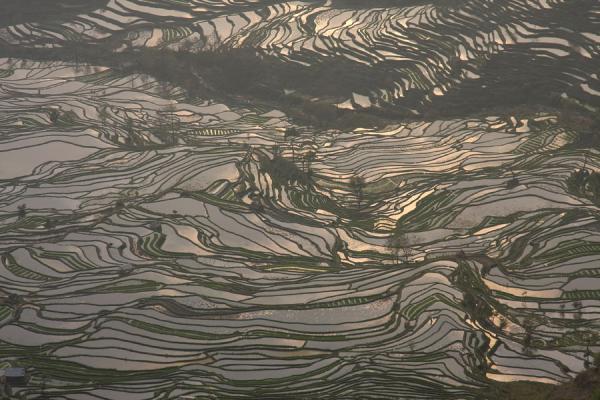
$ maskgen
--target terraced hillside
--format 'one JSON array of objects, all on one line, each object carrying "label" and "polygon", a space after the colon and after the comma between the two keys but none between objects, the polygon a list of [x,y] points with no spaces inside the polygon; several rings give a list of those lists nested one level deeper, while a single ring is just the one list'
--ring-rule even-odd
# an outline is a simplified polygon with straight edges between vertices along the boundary
[{"label": "terraced hillside", "polygon": [[[28,385],[11,387],[13,398],[97,399],[486,399],[489,383],[520,380],[547,383],[565,382],[587,367],[593,353],[600,350],[600,200],[598,132],[599,4],[594,1],[378,1],[368,7],[356,1],[173,1],[111,0],[90,11],[70,0],[64,10],[27,23],[29,12],[0,24],[0,159],[0,367],[23,366],[30,377]],[[258,49],[257,60],[278,63],[274,71],[317,68],[343,59],[339,74],[355,77],[342,86],[307,85],[291,80],[277,89],[281,98],[223,91],[212,80],[218,73],[200,68],[183,79],[161,80],[142,67],[122,63],[144,53],[149,47],[156,54],[224,58],[237,48]],[[285,98],[347,110],[345,116],[376,115],[379,123],[355,129],[307,125],[289,116],[295,106]],[[257,80],[255,88],[282,80]]]},{"label": "terraced hillside", "polygon": [[[352,108],[393,105],[416,115],[430,113],[432,108],[472,108],[481,102],[492,105],[528,100],[530,96],[541,101],[551,93],[557,95],[566,91],[572,96],[588,101],[600,95],[599,67],[600,37],[598,33],[600,6],[595,0],[449,0],[404,2],[387,0],[367,4],[349,0],[305,1],[276,1],[270,0],[223,2],[210,1],[136,0],[112,0],[94,11],[48,21],[13,24],[0,28],[0,36],[6,43],[37,48],[59,48],[90,43],[107,46],[119,52],[143,48],[170,48],[191,52],[249,47],[275,59],[314,67],[324,62],[348,61],[359,66],[370,66],[372,75],[383,75],[367,85],[364,78],[355,79],[335,91],[339,107]],[[297,83],[287,81],[301,90],[311,85],[304,81]]]}]

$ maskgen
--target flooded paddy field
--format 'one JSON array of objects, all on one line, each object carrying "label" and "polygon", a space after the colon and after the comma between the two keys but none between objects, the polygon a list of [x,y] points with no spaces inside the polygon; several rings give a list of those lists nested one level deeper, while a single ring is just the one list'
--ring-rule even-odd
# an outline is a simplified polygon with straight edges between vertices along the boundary
[{"label": "flooded paddy field", "polygon": [[[591,353],[600,351],[600,203],[590,182],[578,192],[572,184],[575,171],[594,175],[600,168],[600,149],[581,145],[586,131],[567,121],[565,109],[525,107],[441,118],[420,118],[427,106],[450,97],[480,78],[493,87],[488,62],[521,52],[553,61],[550,82],[564,101],[597,114],[600,89],[597,73],[599,45],[597,3],[581,1],[580,26],[557,25],[568,5],[559,1],[527,1],[439,3],[361,8],[343,1],[309,2],[239,1],[157,1],[111,0],[96,10],[53,20],[0,26],[0,41],[32,50],[32,57],[0,56],[0,366],[26,366],[30,384],[12,388],[14,398],[91,399],[483,399],[490,382],[527,381],[555,384],[566,381],[585,369]],[[106,41],[114,52],[140,51],[147,47],[186,52],[252,47],[287,63],[312,65],[336,56],[370,68],[391,64],[387,86],[330,98],[339,108],[372,109],[384,103],[399,105],[418,91],[413,118],[354,129],[329,129],[301,124],[271,102],[256,102],[236,96],[189,93],[186,88],[148,74],[70,59],[50,61],[34,58],[36,48],[58,48]]]},{"label": "flooded paddy field", "polygon": [[[49,22],[32,21],[0,27],[0,37],[6,43],[33,48],[58,48],[104,43],[117,52],[145,49],[169,49],[195,53],[209,50],[250,48],[260,51],[265,57],[314,68],[332,61],[365,66],[386,78],[378,79],[366,76],[346,81],[344,87],[335,88],[339,107],[359,109],[391,104],[415,115],[428,114],[433,104],[441,103],[441,109],[469,108],[472,97],[491,106],[512,102],[511,97],[524,97],[522,92],[508,89],[502,82],[516,81],[533,96],[542,98],[549,91],[565,92],[588,101],[600,94],[598,75],[600,37],[597,33],[599,6],[594,0],[564,1],[531,0],[489,1],[418,1],[406,4],[382,1],[375,5],[362,5],[346,0],[308,1],[238,1],[232,2],[159,0],[153,1],[111,0],[95,10]],[[287,83],[298,91],[311,86],[310,79],[304,79],[298,84],[288,78]],[[469,94],[470,99],[462,99],[463,92]]]}]

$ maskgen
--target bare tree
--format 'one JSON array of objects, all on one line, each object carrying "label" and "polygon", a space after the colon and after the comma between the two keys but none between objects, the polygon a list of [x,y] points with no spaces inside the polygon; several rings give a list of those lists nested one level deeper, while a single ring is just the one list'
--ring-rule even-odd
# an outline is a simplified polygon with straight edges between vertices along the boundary
[{"label": "bare tree", "polygon": [[360,210],[362,203],[362,202],[364,195],[364,189],[366,185],[365,181],[363,180],[365,179],[360,176],[356,175],[350,179],[350,187],[351,189],[354,193],[357,200],[357,206]]},{"label": "bare tree", "polygon": [[219,50],[220,44],[220,40],[215,30],[209,34],[204,37],[203,51],[211,52],[215,52]]},{"label": "bare tree", "polygon": [[168,106],[167,110],[169,113],[169,117],[170,129],[173,143],[176,143],[176,132],[179,131],[180,125],[180,121],[176,114],[176,110],[175,105],[176,104],[172,103]]},{"label": "bare tree", "polygon": [[295,162],[295,138],[293,135],[290,140],[290,144],[292,152],[292,162]]},{"label": "bare tree", "polygon": [[125,122],[125,131],[126,131],[129,138],[133,139],[135,136],[135,124],[134,120],[130,117],[126,115]]},{"label": "bare tree", "polygon": [[391,254],[395,257],[396,262],[400,262],[400,247],[399,243],[395,234],[394,234],[387,239],[386,247],[390,250]]},{"label": "bare tree", "polygon": [[60,113],[59,111],[55,109],[51,109],[50,112],[50,120],[55,126],[58,122],[60,117]]},{"label": "bare tree", "polygon": [[81,51],[85,48],[85,37],[80,33],[76,33],[70,40],[72,44],[71,47],[73,51],[73,55],[75,59],[75,68],[76,72],[79,72],[80,64],[80,55]]},{"label": "bare tree", "polygon": [[311,167],[311,163],[316,159],[316,155],[315,151],[311,150],[304,155],[304,159],[306,162],[306,170],[307,172],[310,171]]},{"label": "bare tree", "polygon": [[26,204],[22,204],[18,206],[18,209],[17,216],[19,220],[25,218],[27,214],[27,209]]},{"label": "bare tree", "polygon": [[407,234],[404,232],[396,232],[387,240],[387,246],[390,251],[395,257],[397,262],[404,261],[402,262],[408,263],[413,254],[412,248],[410,246],[410,241]]}]

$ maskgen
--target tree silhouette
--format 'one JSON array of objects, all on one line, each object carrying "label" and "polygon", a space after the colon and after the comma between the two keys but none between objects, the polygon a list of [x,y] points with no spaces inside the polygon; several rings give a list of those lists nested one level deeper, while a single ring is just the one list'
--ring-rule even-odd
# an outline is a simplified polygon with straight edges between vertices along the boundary
[{"label": "tree silhouette", "polygon": [[599,371],[600,371],[600,352],[596,352],[598,353],[594,353],[593,358],[593,364],[596,370]]},{"label": "tree silhouette", "polygon": [[309,150],[304,156],[304,158],[306,162],[306,169],[307,173],[309,170],[310,172],[311,164],[316,158],[316,152],[312,150]]},{"label": "tree silhouette", "polygon": [[51,108],[49,117],[51,122],[55,125],[57,124],[59,119],[60,115],[59,111],[55,109],[52,109]]},{"label": "tree silhouette", "polygon": [[19,220],[23,219],[26,217],[27,213],[27,209],[26,204],[22,204],[18,206],[18,208],[17,215]]},{"label": "tree silhouette", "polygon": [[363,180],[365,179],[360,176],[356,175],[350,179],[350,187],[354,194],[357,200],[357,206],[359,210],[361,208],[362,202],[364,195],[364,189],[366,185],[365,181]]},{"label": "tree silhouette", "polygon": [[126,117],[125,122],[125,129],[128,135],[128,137],[133,138],[135,133],[135,125],[133,119],[129,117]]},{"label": "tree silhouette", "polygon": [[412,254],[412,250],[410,247],[410,242],[406,233],[402,232],[396,232],[391,236],[389,237],[386,244],[391,253],[395,256],[397,262],[403,261],[408,262]]}]

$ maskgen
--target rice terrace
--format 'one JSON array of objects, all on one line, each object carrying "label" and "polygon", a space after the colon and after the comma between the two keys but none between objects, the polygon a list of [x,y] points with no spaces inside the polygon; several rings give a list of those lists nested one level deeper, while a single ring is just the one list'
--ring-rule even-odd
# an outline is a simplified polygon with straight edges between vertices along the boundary
[{"label": "rice terrace", "polygon": [[118,400],[241,399],[600,400],[600,4],[599,0],[6,0],[0,2],[0,399]]}]

